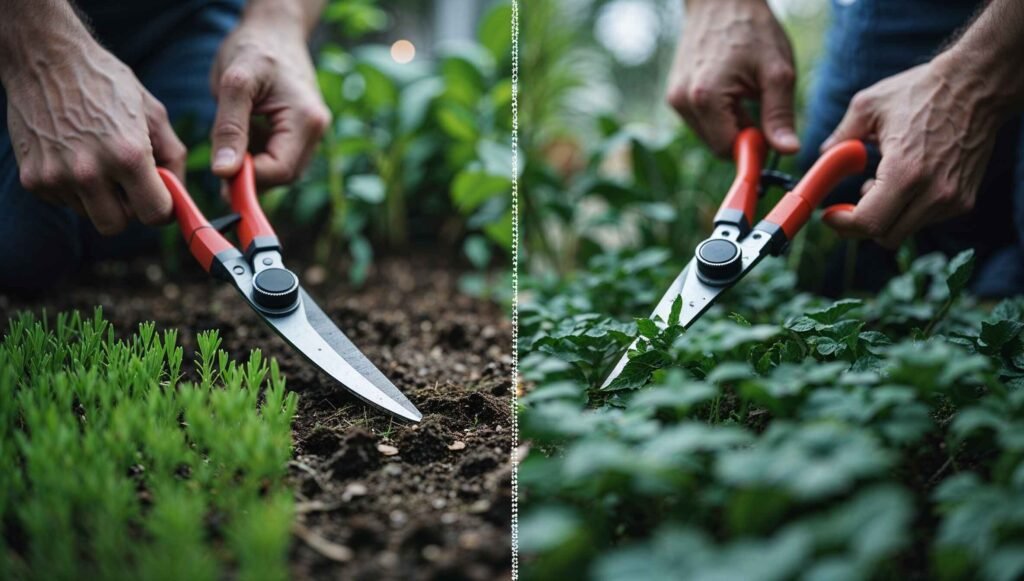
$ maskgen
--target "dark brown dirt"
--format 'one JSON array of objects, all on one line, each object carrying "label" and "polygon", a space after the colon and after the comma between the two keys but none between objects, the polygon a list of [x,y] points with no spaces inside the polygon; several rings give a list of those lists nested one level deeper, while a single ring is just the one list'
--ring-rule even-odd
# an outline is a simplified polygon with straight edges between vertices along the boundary
[{"label": "dark brown dirt", "polygon": [[510,326],[497,306],[458,293],[456,271],[417,260],[395,258],[381,261],[361,289],[345,284],[343,271],[299,270],[309,291],[333,320],[425,415],[420,425],[404,425],[361,403],[298,356],[257,318],[228,285],[207,279],[189,262],[173,282],[153,263],[101,265],[49,296],[26,298],[0,296],[2,321],[17,309],[57,311],[77,309],[89,312],[98,304],[120,334],[130,333],[141,321],[156,321],[159,328],[177,328],[186,354],[194,352],[197,332],[218,328],[226,350],[239,359],[256,347],[277,359],[291,389],[300,393],[300,402],[293,433],[295,449],[288,476],[295,490],[298,516],[291,558],[294,578],[411,579],[501,579],[510,577],[511,453]]}]

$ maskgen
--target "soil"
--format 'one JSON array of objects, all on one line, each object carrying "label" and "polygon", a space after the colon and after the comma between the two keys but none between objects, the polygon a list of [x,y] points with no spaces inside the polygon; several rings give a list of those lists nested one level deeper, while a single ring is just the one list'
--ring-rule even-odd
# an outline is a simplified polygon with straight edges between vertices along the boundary
[{"label": "soil", "polygon": [[416,258],[380,259],[363,287],[347,285],[344,269],[296,268],[311,295],[348,336],[425,414],[419,425],[402,424],[365,405],[306,362],[262,323],[230,286],[208,278],[189,262],[171,278],[153,262],[100,264],[49,296],[26,298],[0,296],[1,326],[16,309],[58,311],[79,309],[90,313],[99,304],[119,334],[129,334],[143,321],[156,321],[158,328],[177,328],[186,354],[194,352],[197,332],[218,328],[226,351],[240,359],[256,346],[277,359],[291,389],[301,395],[293,429],[294,453],[288,475],[296,496],[297,515],[290,567],[293,578],[400,579],[501,579],[510,577],[511,471],[512,428],[510,378],[511,327],[498,305],[458,293],[458,270]]}]

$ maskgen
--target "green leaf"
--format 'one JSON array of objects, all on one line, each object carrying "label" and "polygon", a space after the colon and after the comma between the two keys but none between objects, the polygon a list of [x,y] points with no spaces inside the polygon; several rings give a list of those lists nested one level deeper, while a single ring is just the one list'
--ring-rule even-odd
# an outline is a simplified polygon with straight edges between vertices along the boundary
[{"label": "green leaf", "polygon": [[668,320],[667,322],[668,326],[675,326],[679,324],[682,305],[682,296],[677,296],[673,302],[671,308]]},{"label": "green leaf", "polygon": [[951,296],[958,296],[966,286],[973,271],[974,263],[975,259],[973,250],[965,250],[952,259],[949,263],[946,269],[946,280]]},{"label": "green leaf", "polygon": [[496,196],[506,195],[510,192],[511,184],[510,179],[504,176],[494,175],[478,169],[467,169],[462,170],[456,175],[452,185],[451,193],[452,199],[461,213],[467,214],[478,208],[486,201]]},{"label": "green leaf", "polygon": [[353,175],[348,178],[347,189],[348,194],[352,197],[366,202],[372,204],[378,204],[384,201],[385,197],[385,185],[383,180],[377,175],[365,174]]},{"label": "green leaf", "polygon": [[653,320],[644,318],[638,318],[636,321],[637,326],[640,336],[650,339],[657,337],[660,333],[660,329],[657,324]]}]

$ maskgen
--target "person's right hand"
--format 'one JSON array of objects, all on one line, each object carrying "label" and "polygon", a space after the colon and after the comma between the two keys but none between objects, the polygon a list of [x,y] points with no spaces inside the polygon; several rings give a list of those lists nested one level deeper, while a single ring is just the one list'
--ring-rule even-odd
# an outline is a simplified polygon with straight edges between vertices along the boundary
[{"label": "person's right hand", "polygon": [[5,70],[4,86],[7,93],[9,129],[23,186],[49,203],[68,206],[89,218],[101,234],[112,235],[122,231],[133,217],[148,225],[162,224],[171,218],[172,198],[155,170],[158,163],[183,178],[186,150],[171,128],[165,108],[144,88],[129,68],[88,36],[54,43],[40,41],[29,59]]},{"label": "person's right hand", "polygon": [[686,17],[668,86],[668,102],[697,134],[719,155],[728,156],[739,130],[754,123],[741,107],[744,99],[760,100],[761,125],[771,147],[782,153],[795,153],[800,147],[794,128],[793,99],[795,71],[791,46],[784,32],[764,0],[689,0],[687,4]]}]

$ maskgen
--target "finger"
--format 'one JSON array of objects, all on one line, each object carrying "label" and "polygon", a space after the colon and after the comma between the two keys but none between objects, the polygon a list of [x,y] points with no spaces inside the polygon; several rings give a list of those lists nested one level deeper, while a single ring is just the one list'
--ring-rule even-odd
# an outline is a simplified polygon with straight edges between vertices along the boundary
[{"label": "finger", "polygon": [[85,212],[97,230],[104,236],[111,236],[124,230],[128,222],[128,218],[117,198],[117,195],[112,186],[79,191],[78,195],[84,208]]},{"label": "finger", "polygon": [[739,131],[740,126],[733,100],[726,95],[721,95],[700,82],[679,83],[670,90],[667,99],[670,106],[680,114],[692,130],[719,156],[729,156],[734,141]]},{"label": "finger", "polygon": [[122,197],[130,209],[125,212],[147,225],[157,225],[164,224],[170,221],[173,208],[171,196],[156,169],[156,163],[151,154],[140,158],[137,163],[124,167],[115,175],[122,189]]},{"label": "finger", "polygon": [[318,142],[329,122],[329,114],[324,107],[314,107],[284,110],[272,121],[272,132],[267,142],[265,151],[254,156],[254,166],[257,182],[262,186],[274,186],[290,183],[299,177],[312,155]]},{"label": "finger", "polygon": [[214,157],[211,168],[215,174],[223,178],[233,177],[239,170],[243,156],[248,146],[250,119],[257,90],[257,82],[255,76],[244,67],[232,66],[226,70],[220,80],[217,93],[218,107],[212,135]]},{"label": "finger", "polygon": [[929,222],[933,212],[927,203],[923,202],[921,198],[915,198],[905,209],[894,222],[884,235],[878,241],[883,247],[894,250],[899,248],[905,240],[913,235]]},{"label": "finger", "polygon": [[154,156],[156,164],[169,170],[180,180],[184,182],[187,150],[176,134],[171,124],[165,107],[153,97],[147,93],[145,97],[147,108],[147,123]]},{"label": "finger", "polygon": [[916,192],[915,183],[898,178],[901,174],[893,170],[898,164],[893,157],[883,157],[876,178],[872,183],[852,212],[842,212],[833,217],[829,225],[836,229],[841,235],[848,237],[882,239],[888,234],[890,228],[903,211]]},{"label": "finger", "polygon": [[771,146],[776,150],[785,154],[796,153],[801,145],[794,129],[793,87],[795,82],[795,77],[791,67],[783,65],[775,65],[767,69],[761,81],[762,90],[761,101],[761,117],[763,130]]},{"label": "finger", "polygon": [[869,98],[862,93],[858,93],[851,102],[844,116],[836,128],[820,147],[820,151],[825,151],[839,142],[849,139],[865,139],[871,134],[873,127],[871,108],[869,102]]}]

